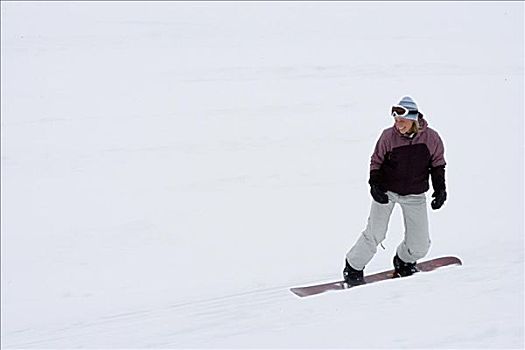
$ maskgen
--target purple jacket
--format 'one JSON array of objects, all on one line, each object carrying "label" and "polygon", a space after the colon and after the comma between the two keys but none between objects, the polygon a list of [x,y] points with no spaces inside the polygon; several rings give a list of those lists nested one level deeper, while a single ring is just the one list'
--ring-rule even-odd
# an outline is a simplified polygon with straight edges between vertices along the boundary
[{"label": "purple jacket", "polygon": [[429,175],[431,175],[434,189],[445,189],[444,174],[444,168],[446,164],[444,157],[444,148],[442,140],[436,131],[428,127],[426,120],[421,118],[419,122],[421,130],[412,138],[402,135],[394,126],[384,130],[377,143],[373,154],[371,158],[370,171],[375,177],[374,181],[386,190],[394,192],[401,195],[418,194],[426,192],[429,188]]}]

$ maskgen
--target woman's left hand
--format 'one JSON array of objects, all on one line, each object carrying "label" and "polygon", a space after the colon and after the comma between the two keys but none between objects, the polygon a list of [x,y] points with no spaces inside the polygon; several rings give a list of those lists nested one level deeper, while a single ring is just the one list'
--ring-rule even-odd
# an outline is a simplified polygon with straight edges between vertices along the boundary
[{"label": "woman's left hand", "polygon": [[436,210],[442,207],[447,198],[447,194],[446,190],[443,189],[436,191],[431,196],[436,199],[432,200],[431,205],[432,209]]}]

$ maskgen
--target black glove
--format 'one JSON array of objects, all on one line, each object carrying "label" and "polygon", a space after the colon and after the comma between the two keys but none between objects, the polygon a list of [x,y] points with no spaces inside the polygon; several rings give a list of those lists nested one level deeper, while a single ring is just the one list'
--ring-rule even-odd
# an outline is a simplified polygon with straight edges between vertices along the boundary
[{"label": "black glove", "polygon": [[370,171],[369,183],[371,187],[370,192],[372,196],[375,201],[381,204],[388,204],[388,196],[386,195],[386,191],[382,188],[381,184],[382,178],[382,174],[380,170],[376,169]]},{"label": "black glove", "polygon": [[371,184],[371,188],[370,192],[372,196],[375,201],[381,204],[387,204],[389,200],[388,201],[388,197],[386,193],[379,185],[375,184]]},{"label": "black glove", "polygon": [[435,191],[432,195],[433,198],[435,198],[431,203],[431,208],[435,210],[441,208],[447,198],[447,194],[446,190],[442,189]]}]

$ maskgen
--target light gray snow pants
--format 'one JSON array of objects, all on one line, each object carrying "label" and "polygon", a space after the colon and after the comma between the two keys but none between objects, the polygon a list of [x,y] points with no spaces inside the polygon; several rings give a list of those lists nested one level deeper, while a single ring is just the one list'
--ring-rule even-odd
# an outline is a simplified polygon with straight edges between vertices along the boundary
[{"label": "light gray snow pants", "polygon": [[381,204],[373,200],[367,226],[346,256],[348,263],[355,269],[360,270],[364,269],[365,265],[370,261],[377,251],[377,246],[385,239],[391,214],[396,203],[400,204],[403,214],[405,230],[404,239],[397,249],[397,253],[401,260],[412,263],[425,256],[429,250],[430,244],[426,198],[426,194],[410,195],[402,196],[388,190],[387,194],[390,201],[386,204]]}]

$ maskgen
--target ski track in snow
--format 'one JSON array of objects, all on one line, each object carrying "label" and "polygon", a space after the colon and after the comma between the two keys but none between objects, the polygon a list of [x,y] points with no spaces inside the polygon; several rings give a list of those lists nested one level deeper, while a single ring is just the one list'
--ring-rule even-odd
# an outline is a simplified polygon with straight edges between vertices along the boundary
[{"label": "ski track in snow", "polygon": [[[281,316],[280,310],[295,297],[286,288],[281,287],[253,291],[198,301],[171,305],[162,308],[103,316],[95,320],[70,324],[64,327],[35,331],[28,329],[13,332],[7,335],[9,342],[5,344],[5,348],[45,348],[74,346],[75,347],[91,347],[95,344],[106,347],[129,347],[133,345],[143,347],[176,347],[198,344],[203,338],[203,328],[207,336],[206,344],[215,338],[221,338],[244,333],[248,334],[256,329],[258,325],[248,321],[262,318],[267,322],[279,325]],[[125,341],[119,344],[117,339]],[[151,339],[144,344],[144,339]],[[225,330],[224,324],[229,325]],[[188,323],[189,326],[180,326]]]},{"label": "ski track in snow", "polygon": [[[490,280],[487,271],[467,264],[466,266],[450,266],[404,279],[383,281],[373,285],[358,287],[351,290],[328,293],[306,298],[298,298],[288,290],[289,286],[262,289],[147,309],[111,314],[61,327],[43,327],[39,330],[25,329],[7,334],[9,341],[5,344],[5,348],[68,348],[72,347],[109,348],[170,348],[231,346],[244,348],[263,343],[271,346],[287,344],[302,347],[339,347],[337,339],[327,340],[315,330],[322,326],[346,329],[345,325],[341,325],[333,313],[352,312],[356,315],[348,326],[348,335],[354,337],[354,347],[385,346],[404,348],[415,344],[422,348],[440,348],[475,347],[480,344],[479,339],[483,337],[485,346],[498,348],[501,343],[497,340],[504,336],[512,343],[520,339],[520,330],[508,308],[500,310],[500,321],[491,324],[485,320],[506,301],[496,300],[491,304],[486,303],[487,296],[500,295],[499,291],[504,285],[511,294],[515,279],[519,277],[519,271],[508,273],[507,281]],[[398,323],[386,326],[398,319],[396,303],[405,309],[405,317],[413,317],[429,306],[428,302],[439,295],[443,298],[435,300],[440,311],[426,316],[424,322],[427,327],[418,334],[406,334]],[[353,327],[361,323],[360,319],[367,311],[379,317],[384,314],[384,319],[375,321],[382,329],[382,338],[373,340],[354,331]],[[478,293],[478,282],[487,279],[485,295]],[[310,341],[299,336],[302,331],[313,332],[314,336]],[[458,298],[466,300],[459,310],[451,300]],[[265,334],[269,337],[264,340],[253,338],[253,333]],[[457,325],[469,324],[473,330],[465,332]],[[295,340],[278,338],[291,332]],[[435,333],[434,327],[440,327],[440,331]]]}]

